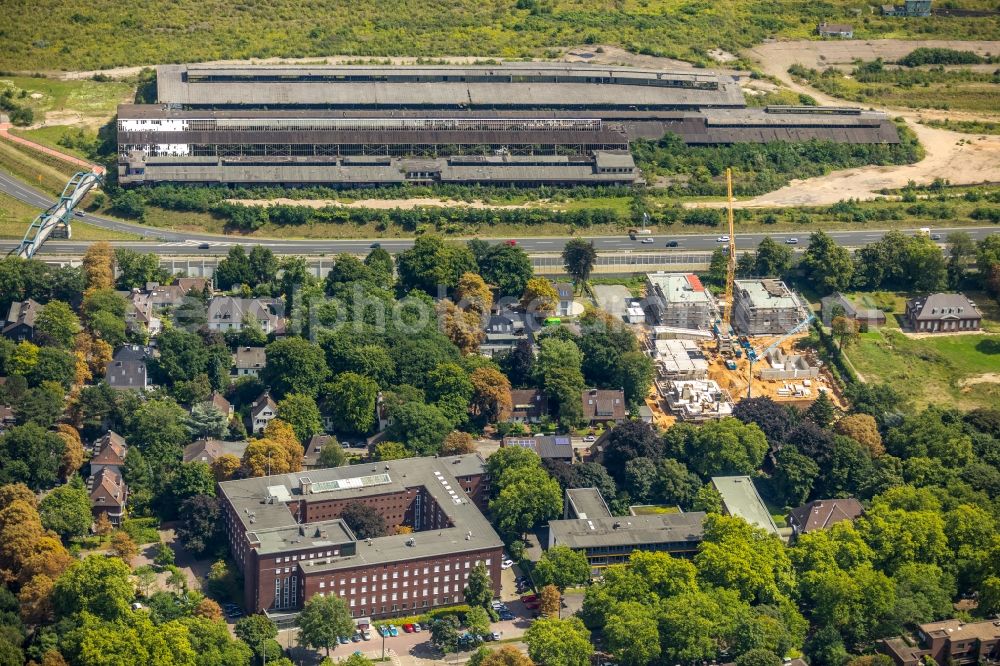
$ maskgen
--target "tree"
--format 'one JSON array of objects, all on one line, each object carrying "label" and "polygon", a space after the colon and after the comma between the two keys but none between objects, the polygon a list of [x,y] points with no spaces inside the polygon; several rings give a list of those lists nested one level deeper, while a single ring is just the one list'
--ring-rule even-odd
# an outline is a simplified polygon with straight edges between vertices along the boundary
[{"label": "tree", "polygon": [[635,602],[621,602],[614,606],[608,616],[604,631],[609,650],[614,654],[619,663],[632,666],[642,666],[656,662],[660,655],[660,643],[655,611],[649,605]]},{"label": "tree", "polygon": [[339,285],[350,284],[357,282],[364,282],[370,279],[370,271],[366,265],[352,255],[344,253],[337,256],[334,264],[325,278],[325,287],[326,293],[331,295],[335,293]]},{"label": "tree", "polygon": [[347,503],[341,513],[340,517],[351,529],[359,540],[384,536],[389,533],[389,528],[384,518],[378,510],[360,501],[352,501]]},{"label": "tree", "polygon": [[885,450],[875,419],[867,414],[851,414],[843,417],[836,422],[834,428],[837,433],[849,437],[862,444],[867,448],[873,457],[877,457],[883,454]]},{"label": "tree", "polygon": [[771,480],[771,485],[775,501],[784,506],[798,506],[806,502],[811,492],[814,483],[820,472],[819,466],[813,459],[799,453],[794,446],[789,445],[782,448],[775,456],[776,460],[775,468]]},{"label": "tree", "polygon": [[476,452],[475,443],[471,435],[465,432],[453,431],[446,436],[438,454],[442,456],[462,455]]},{"label": "tree", "polygon": [[735,662],[737,666],[781,666],[781,658],[776,654],[768,649],[757,648],[746,652],[738,657]]},{"label": "tree", "polygon": [[8,429],[0,437],[0,459],[4,460],[4,465],[0,470],[0,483],[14,483],[21,482],[34,490],[55,485],[59,477],[59,470],[65,449],[64,440],[55,433],[47,431],[34,423],[28,423]]},{"label": "tree", "polygon": [[489,503],[490,509],[496,517],[500,531],[510,535],[519,535],[531,529],[536,525],[559,515],[562,509],[562,491],[558,483],[539,467],[520,470],[508,470],[500,480],[501,488],[498,497]]},{"label": "tree", "polygon": [[491,579],[484,563],[480,562],[474,566],[470,573],[465,587],[463,593],[467,604],[474,607],[479,606],[487,609],[490,605],[493,597],[493,587]]},{"label": "tree", "polygon": [[431,644],[444,654],[456,651],[458,644],[457,620],[452,616],[445,616],[434,621],[431,626]]},{"label": "tree", "polygon": [[239,284],[249,284],[252,280],[250,262],[242,245],[236,244],[229,249],[227,257],[219,261],[213,276],[218,289],[228,290]]},{"label": "tree", "polygon": [[111,535],[110,548],[111,552],[117,557],[121,558],[126,564],[130,564],[133,557],[138,556],[138,547],[127,532],[117,530]]},{"label": "tree", "polygon": [[53,300],[43,306],[36,318],[35,325],[35,341],[44,345],[50,345],[67,349],[73,346],[74,338],[81,330],[80,320],[67,303],[61,301]]},{"label": "tree", "polygon": [[761,276],[783,277],[789,270],[793,262],[793,250],[785,244],[776,243],[770,236],[766,236],[758,245],[754,258],[754,275]]},{"label": "tree", "polygon": [[113,286],[114,268],[113,270],[114,254],[111,244],[103,241],[91,245],[85,253],[82,262],[88,290],[109,289]]},{"label": "tree", "polygon": [[618,479],[624,479],[626,465],[629,461],[639,458],[657,459],[661,456],[663,451],[661,442],[652,426],[641,421],[626,421],[613,429],[606,440],[603,453],[602,462],[612,476]]},{"label": "tree", "polygon": [[485,334],[482,328],[482,317],[475,312],[463,310],[448,299],[439,300],[436,310],[442,331],[459,351],[464,355],[477,353]]},{"label": "tree", "polygon": [[316,462],[321,467],[338,467],[346,464],[348,459],[341,445],[335,439],[323,445]]},{"label": "tree", "polygon": [[828,428],[831,424],[835,415],[835,407],[826,391],[820,391],[819,395],[806,412],[806,416],[816,424],[822,428]]},{"label": "tree", "polygon": [[379,461],[387,461],[407,458],[411,455],[406,449],[402,443],[391,441],[383,441],[375,446],[375,459]]},{"label": "tree", "polygon": [[688,466],[704,478],[724,474],[751,474],[759,468],[768,449],[768,444],[763,432],[754,424],[745,424],[733,418],[726,418],[716,421],[712,421],[689,431],[684,444],[684,450]]},{"label": "tree", "polygon": [[196,403],[192,408],[190,417],[187,422],[193,436],[200,438],[206,437],[215,438],[222,438],[228,430],[228,415],[224,414],[213,404],[206,402]]},{"label": "tree", "polygon": [[382,288],[391,288],[394,277],[394,262],[392,256],[384,249],[379,247],[374,249],[364,258],[364,263],[370,270],[371,279]]},{"label": "tree", "polygon": [[855,343],[859,337],[860,324],[857,320],[849,318],[845,316],[836,316],[831,321],[831,328],[833,335],[837,337],[840,349],[845,350],[849,345]]},{"label": "tree", "polygon": [[809,245],[800,263],[808,281],[819,294],[826,295],[835,291],[845,290],[851,283],[854,270],[854,263],[849,251],[837,245],[830,236],[821,231],[811,233]]},{"label": "tree", "polygon": [[531,382],[534,375],[534,352],[532,343],[527,340],[519,340],[513,350],[499,357],[498,362],[501,368],[508,378],[513,386],[520,388],[524,388]]},{"label": "tree", "polygon": [[590,568],[587,558],[582,552],[573,550],[565,546],[557,545],[548,549],[542,556],[537,564],[533,573],[534,580],[541,585],[553,584],[561,591],[571,586],[582,585],[590,580]]},{"label": "tree", "polygon": [[490,622],[490,618],[485,608],[478,606],[472,608],[466,613],[465,622],[468,632],[478,639],[484,635],[489,631]]},{"label": "tree", "polygon": [[64,539],[85,535],[91,524],[92,518],[89,496],[85,487],[78,477],[74,477],[72,482],[58,487],[44,497],[39,506],[39,512],[44,528],[53,530]]},{"label": "tree", "polygon": [[472,272],[467,272],[461,276],[455,291],[455,301],[462,310],[474,313],[480,317],[488,314],[492,308],[493,300],[492,292],[481,276]]},{"label": "tree", "polygon": [[510,414],[512,407],[510,390],[511,386],[509,381],[498,369],[487,367],[480,367],[472,373],[470,379],[474,389],[471,406],[474,413],[491,423],[506,419]]},{"label": "tree", "polygon": [[947,263],[947,281],[949,289],[956,290],[961,287],[971,262],[976,258],[976,244],[967,232],[955,231],[948,234],[946,239],[949,249]]},{"label": "tree", "polygon": [[266,645],[278,635],[277,627],[271,619],[262,614],[253,614],[240,619],[235,623],[234,632],[236,637],[246,643],[258,658],[262,655]]},{"label": "tree", "polygon": [[130,577],[131,572],[127,564],[117,558],[109,558],[99,555],[92,555],[75,563],[56,580],[53,590],[53,603],[57,616],[62,618],[74,616],[82,612],[86,612],[108,621],[123,618],[130,610],[129,606],[134,597],[134,587]]},{"label": "tree", "polygon": [[329,657],[331,646],[338,645],[338,637],[351,636],[356,628],[345,600],[333,594],[327,596],[314,595],[306,601],[299,615],[299,640],[305,646],[324,649]]},{"label": "tree", "polygon": [[324,401],[337,429],[341,431],[363,434],[369,432],[374,424],[376,405],[379,387],[372,379],[352,372],[344,372],[337,376],[335,380],[327,385]]},{"label": "tree", "polygon": [[540,603],[539,611],[542,616],[550,618],[557,618],[560,616],[562,600],[560,590],[555,585],[549,584],[541,588],[539,595]]},{"label": "tree", "polygon": [[108,517],[107,512],[102,511],[95,522],[94,533],[99,536],[107,536],[112,532],[114,528]]},{"label": "tree", "polygon": [[447,247],[441,237],[431,234],[419,235],[411,248],[398,254],[396,262],[400,288],[405,292],[416,288],[430,295],[438,295],[439,287],[446,290],[457,285],[459,277],[466,272],[477,270],[475,260],[466,247]]},{"label": "tree", "polygon": [[451,423],[438,407],[415,402],[410,402],[392,410],[391,414],[393,421],[386,432],[390,439],[403,442],[409,449],[420,455],[434,455],[452,428]]},{"label": "tree", "polygon": [[223,516],[219,501],[214,497],[203,495],[196,495],[183,501],[178,508],[178,513],[180,524],[177,529],[177,535],[185,543],[185,548],[197,556],[203,556],[223,540],[221,532]]},{"label": "tree", "polygon": [[211,463],[211,470],[216,481],[223,481],[232,479],[241,466],[242,462],[235,454],[223,454]]},{"label": "tree", "polygon": [[533,622],[524,635],[524,639],[528,646],[528,654],[534,662],[548,666],[588,666],[593,650],[588,632],[579,618],[572,617],[567,619],[540,618]]},{"label": "tree", "polygon": [[278,402],[277,417],[289,424],[300,442],[304,445],[316,434],[322,431],[322,426],[320,413],[315,401],[311,396],[291,392]]},{"label": "tree", "polygon": [[575,342],[548,337],[542,340],[538,357],[535,366],[535,372],[546,394],[557,406],[560,423],[567,427],[576,425],[582,418],[582,403],[581,394],[585,387],[582,369],[583,356]]},{"label": "tree", "polygon": [[161,541],[155,547],[154,563],[159,567],[164,568],[175,564],[175,554],[172,548],[167,544]]},{"label": "tree", "polygon": [[623,389],[626,402],[630,405],[640,405],[644,403],[645,398],[649,393],[655,374],[655,367],[650,356],[638,351],[624,353],[619,357],[617,365],[617,384]]},{"label": "tree", "polygon": [[794,589],[794,575],[790,561],[780,540],[738,517],[711,514],[704,523],[704,539],[694,560],[701,581],[737,592],[745,602],[772,603],[785,599]]},{"label": "tree", "polygon": [[515,647],[510,645],[506,645],[496,650],[491,650],[485,647],[481,647],[478,651],[474,653],[468,663],[468,666],[535,666],[534,662]]},{"label": "tree", "polygon": [[527,254],[522,248],[503,243],[489,246],[477,259],[480,274],[487,283],[495,287],[500,297],[509,298],[517,298],[524,292],[527,284],[534,272],[531,261]]},{"label": "tree", "polygon": [[524,291],[521,296],[520,303],[525,312],[543,316],[551,315],[557,308],[560,300],[558,293],[552,283],[546,278],[536,277],[528,280]]},{"label": "tree", "polygon": [[567,242],[562,253],[563,260],[566,271],[578,285],[584,283],[588,280],[597,257],[597,252],[592,242],[578,238],[574,238]]},{"label": "tree", "polygon": [[291,337],[273,342],[266,347],[266,355],[267,365],[262,374],[263,381],[280,397],[290,393],[299,393],[315,397],[328,374],[325,358],[322,350],[316,345],[301,338]]}]

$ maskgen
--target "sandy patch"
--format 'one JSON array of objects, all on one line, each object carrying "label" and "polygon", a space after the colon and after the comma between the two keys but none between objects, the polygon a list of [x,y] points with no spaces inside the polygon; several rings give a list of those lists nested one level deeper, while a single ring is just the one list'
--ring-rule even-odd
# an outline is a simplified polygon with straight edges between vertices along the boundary
[{"label": "sandy patch", "polygon": [[984,383],[1000,383],[1000,373],[986,373],[965,378],[958,382],[959,386],[964,388],[975,384]]},{"label": "sandy patch", "polygon": [[504,210],[519,209],[534,207],[537,202],[532,204],[504,205],[487,204],[480,200],[475,200],[470,202],[429,198],[387,199],[368,199],[345,202],[336,200],[322,199],[317,200],[277,198],[270,200],[233,199],[227,201],[231,203],[249,206],[265,206],[285,205],[302,206],[316,209],[329,207],[378,209],[399,209],[406,210],[423,207],[460,208]]}]

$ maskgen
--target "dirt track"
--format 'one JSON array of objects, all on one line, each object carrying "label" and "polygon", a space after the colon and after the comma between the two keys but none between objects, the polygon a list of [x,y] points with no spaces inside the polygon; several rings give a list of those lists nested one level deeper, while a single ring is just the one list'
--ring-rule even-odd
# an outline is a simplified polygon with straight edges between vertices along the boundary
[{"label": "dirt track", "polygon": [[[916,134],[926,152],[926,158],[913,165],[857,168],[837,171],[820,177],[793,181],[787,186],[773,192],[737,203],[737,207],[771,207],[830,204],[847,199],[866,200],[876,198],[880,189],[903,187],[910,181],[926,185],[939,176],[955,184],[970,184],[1000,181],[1000,136],[969,135],[919,124],[919,119],[939,116],[954,119],[977,116],[952,112],[918,112],[911,110],[882,108],[895,117],[902,117]],[[763,70],[794,91],[809,94],[823,105],[844,105],[844,101],[792,81],[787,72],[789,66],[799,63],[812,67],[822,67],[859,57],[869,59],[880,57],[891,59],[901,57],[918,46],[943,47],[987,53],[1000,53],[1000,42],[966,42],[936,41],[914,42],[887,40],[857,41],[803,41],[765,43],[750,50],[747,54],[760,62]],[[725,204],[705,203],[692,205],[715,206]]]}]

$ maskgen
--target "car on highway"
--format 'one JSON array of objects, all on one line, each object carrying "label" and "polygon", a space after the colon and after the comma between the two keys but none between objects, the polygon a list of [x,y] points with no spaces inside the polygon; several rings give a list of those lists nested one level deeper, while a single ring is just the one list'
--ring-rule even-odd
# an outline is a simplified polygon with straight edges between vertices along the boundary
[{"label": "car on highway", "polygon": [[198,245],[198,249],[205,250],[210,249],[211,247],[210,243],[205,242]]},{"label": "car on highway", "polygon": [[794,238],[789,238],[785,240],[786,245],[787,244],[792,245],[798,244],[798,239],[793,237]]},{"label": "car on highway", "polygon": [[726,242],[728,243],[730,241],[730,237],[727,235],[722,235],[717,238],[717,242]]},{"label": "car on highway", "polygon": [[642,244],[650,244],[654,243],[654,239],[650,238],[646,237],[648,238],[644,238],[640,241],[641,243]]},{"label": "car on highway", "polygon": [[666,247],[675,248],[679,246],[679,241],[673,240],[666,242]]},{"label": "car on highway", "polygon": [[371,249],[379,249],[381,246],[382,245],[378,242],[374,242],[368,247]]},{"label": "car on highway", "polygon": [[936,241],[940,241],[943,237],[939,234],[932,234],[931,236],[931,240]]},{"label": "car on highway", "polygon": [[74,210],[74,215],[78,217],[84,217],[85,215],[86,214],[82,211],[76,210],[75,212]]},{"label": "car on highway", "polygon": [[506,241],[506,245],[511,246],[515,246],[517,245],[517,241],[512,239]]}]

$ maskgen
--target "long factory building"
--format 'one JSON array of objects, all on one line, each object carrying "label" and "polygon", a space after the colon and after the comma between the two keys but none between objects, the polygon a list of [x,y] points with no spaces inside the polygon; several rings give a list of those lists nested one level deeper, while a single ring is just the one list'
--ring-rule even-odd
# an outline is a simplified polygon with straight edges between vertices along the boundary
[{"label": "long factory building", "polygon": [[628,149],[632,138],[657,139],[671,131],[692,145],[824,139],[850,143],[898,143],[896,128],[884,114],[844,108],[790,107],[747,108],[737,78],[711,73],[677,73],[643,69],[557,63],[507,63],[493,66],[396,67],[167,65],[157,68],[158,104],[120,105],[118,112],[119,181],[126,185],[156,182],[365,185],[448,182],[524,185],[561,184],[634,184],[643,180]]}]

